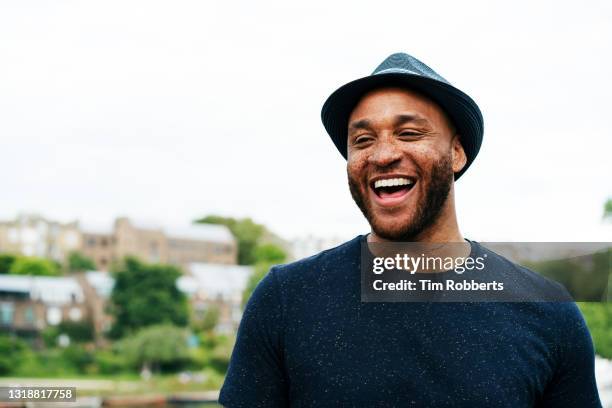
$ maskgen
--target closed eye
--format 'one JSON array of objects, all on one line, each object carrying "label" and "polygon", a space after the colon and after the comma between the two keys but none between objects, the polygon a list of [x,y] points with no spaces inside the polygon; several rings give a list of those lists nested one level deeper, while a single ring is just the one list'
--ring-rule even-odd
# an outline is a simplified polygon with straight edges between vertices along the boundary
[{"label": "closed eye", "polygon": [[417,139],[423,136],[423,134],[422,132],[414,131],[401,131],[398,136],[404,139],[411,139],[409,140]]},{"label": "closed eye", "polygon": [[368,134],[364,134],[356,137],[353,142],[354,145],[361,145],[370,142],[374,140],[374,138],[373,136]]}]

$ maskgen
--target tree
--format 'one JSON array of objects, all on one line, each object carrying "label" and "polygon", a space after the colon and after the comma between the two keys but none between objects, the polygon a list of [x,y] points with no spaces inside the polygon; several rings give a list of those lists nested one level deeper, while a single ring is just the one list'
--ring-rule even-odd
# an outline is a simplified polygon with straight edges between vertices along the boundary
[{"label": "tree", "polygon": [[18,257],[12,264],[9,270],[11,274],[20,275],[54,276],[60,275],[59,269],[55,263],[47,259],[32,257]]},{"label": "tree", "polygon": [[68,256],[68,271],[72,273],[76,272],[80,272],[88,270],[96,270],[96,266],[93,260],[90,258],[77,251],[72,251]]},{"label": "tree", "polygon": [[604,212],[603,216],[604,220],[612,220],[612,198],[609,198],[604,205]]},{"label": "tree", "polygon": [[612,358],[612,304],[608,302],[597,303],[591,302],[580,302],[578,305],[584,317],[592,337],[596,353],[601,356],[608,359]]},{"label": "tree", "polygon": [[287,254],[284,249],[276,245],[272,244],[263,244],[256,247],[254,253],[255,263],[265,262],[278,264],[285,262],[287,258]]},{"label": "tree", "polygon": [[250,265],[255,263],[255,256],[254,252],[260,240],[264,235],[266,229],[263,225],[255,223],[252,219],[248,218],[238,219],[211,215],[195,221],[198,223],[224,225],[229,229],[236,240],[238,245],[238,263],[241,265]]},{"label": "tree", "polygon": [[18,257],[12,254],[0,254],[0,274],[8,274],[10,273],[10,269],[13,264],[16,260],[17,258]]},{"label": "tree", "polygon": [[154,371],[177,368],[186,363],[189,358],[189,352],[187,342],[187,335],[186,330],[172,325],[165,324],[151,326],[138,331],[131,337],[124,339],[117,345],[120,352],[133,367],[151,367]]},{"label": "tree", "polygon": [[196,221],[197,223],[201,223],[221,225],[227,226],[238,243],[238,263],[242,265],[248,265],[254,263],[254,251],[260,238],[264,235],[265,227],[252,221],[250,218],[236,219],[229,217],[224,217],[212,215]]},{"label": "tree", "polygon": [[114,273],[115,283],[111,296],[111,311],[115,319],[110,335],[116,338],[121,337],[147,326],[166,323],[181,326],[188,325],[188,305],[186,297],[176,286],[176,281],[181,274],[179,269],[173,266],[156,264],[145,264],[132,257],[127,257],[124,261],[122,267]]}]

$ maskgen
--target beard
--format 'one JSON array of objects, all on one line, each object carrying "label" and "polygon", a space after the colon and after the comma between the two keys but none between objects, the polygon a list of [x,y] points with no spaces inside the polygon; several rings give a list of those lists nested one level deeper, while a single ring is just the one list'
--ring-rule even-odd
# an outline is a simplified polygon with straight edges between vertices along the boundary
[{"label": "beard", "polygon": [[361,191],[359,181],[348,174],[349,188],[353,199],[369,223],[374,233],[384,239],[394,241],[412,241],[437,220],[443,207],[447,200],[454,178],[454,173],[452,169],[451,155],[447,154],[434,164],[427,180],[419,180],[419,182],[427,181],[427,188],[423,195],[419,196],[412,219],[406,219],[400,216],[396,219],[398,226],[392,229],[385,227],[379,223],[371,207],[371,203],[367,198],[367,191],[370,187],[366,185],[366,192]]}]

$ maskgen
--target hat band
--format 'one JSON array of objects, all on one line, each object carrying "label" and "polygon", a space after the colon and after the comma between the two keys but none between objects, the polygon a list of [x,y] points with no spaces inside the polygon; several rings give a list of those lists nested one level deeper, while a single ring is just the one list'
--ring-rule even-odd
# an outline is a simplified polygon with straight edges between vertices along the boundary
[{"label": "hat band", "polygon": [[414,71],[406,69],[400,68],[389,68],[374,73],[374,75],[376,75],[386,73],[405,73],[418,75],[422,75],[421,73]]}]

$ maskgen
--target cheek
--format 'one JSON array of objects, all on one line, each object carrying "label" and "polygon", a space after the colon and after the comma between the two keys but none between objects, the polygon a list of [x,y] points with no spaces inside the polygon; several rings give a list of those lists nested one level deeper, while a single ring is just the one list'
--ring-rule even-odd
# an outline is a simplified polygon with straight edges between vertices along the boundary
[{"label": "cheek", "polygon": [[433,145],[429,144],[422,144],[418,145],[416,144],[413,146],[411,146],[410,152],[406,154],[420,167],[424,169],[429,169],[443,157],[441,150],[438,146]]},{"label": "cheek", "polygon": [[347,161],[347,171],[350,177],[357,180],[361,179],[365,175],[365,171],[367,162],[368,161],[360,157],[354,155],[350,155]]}]

